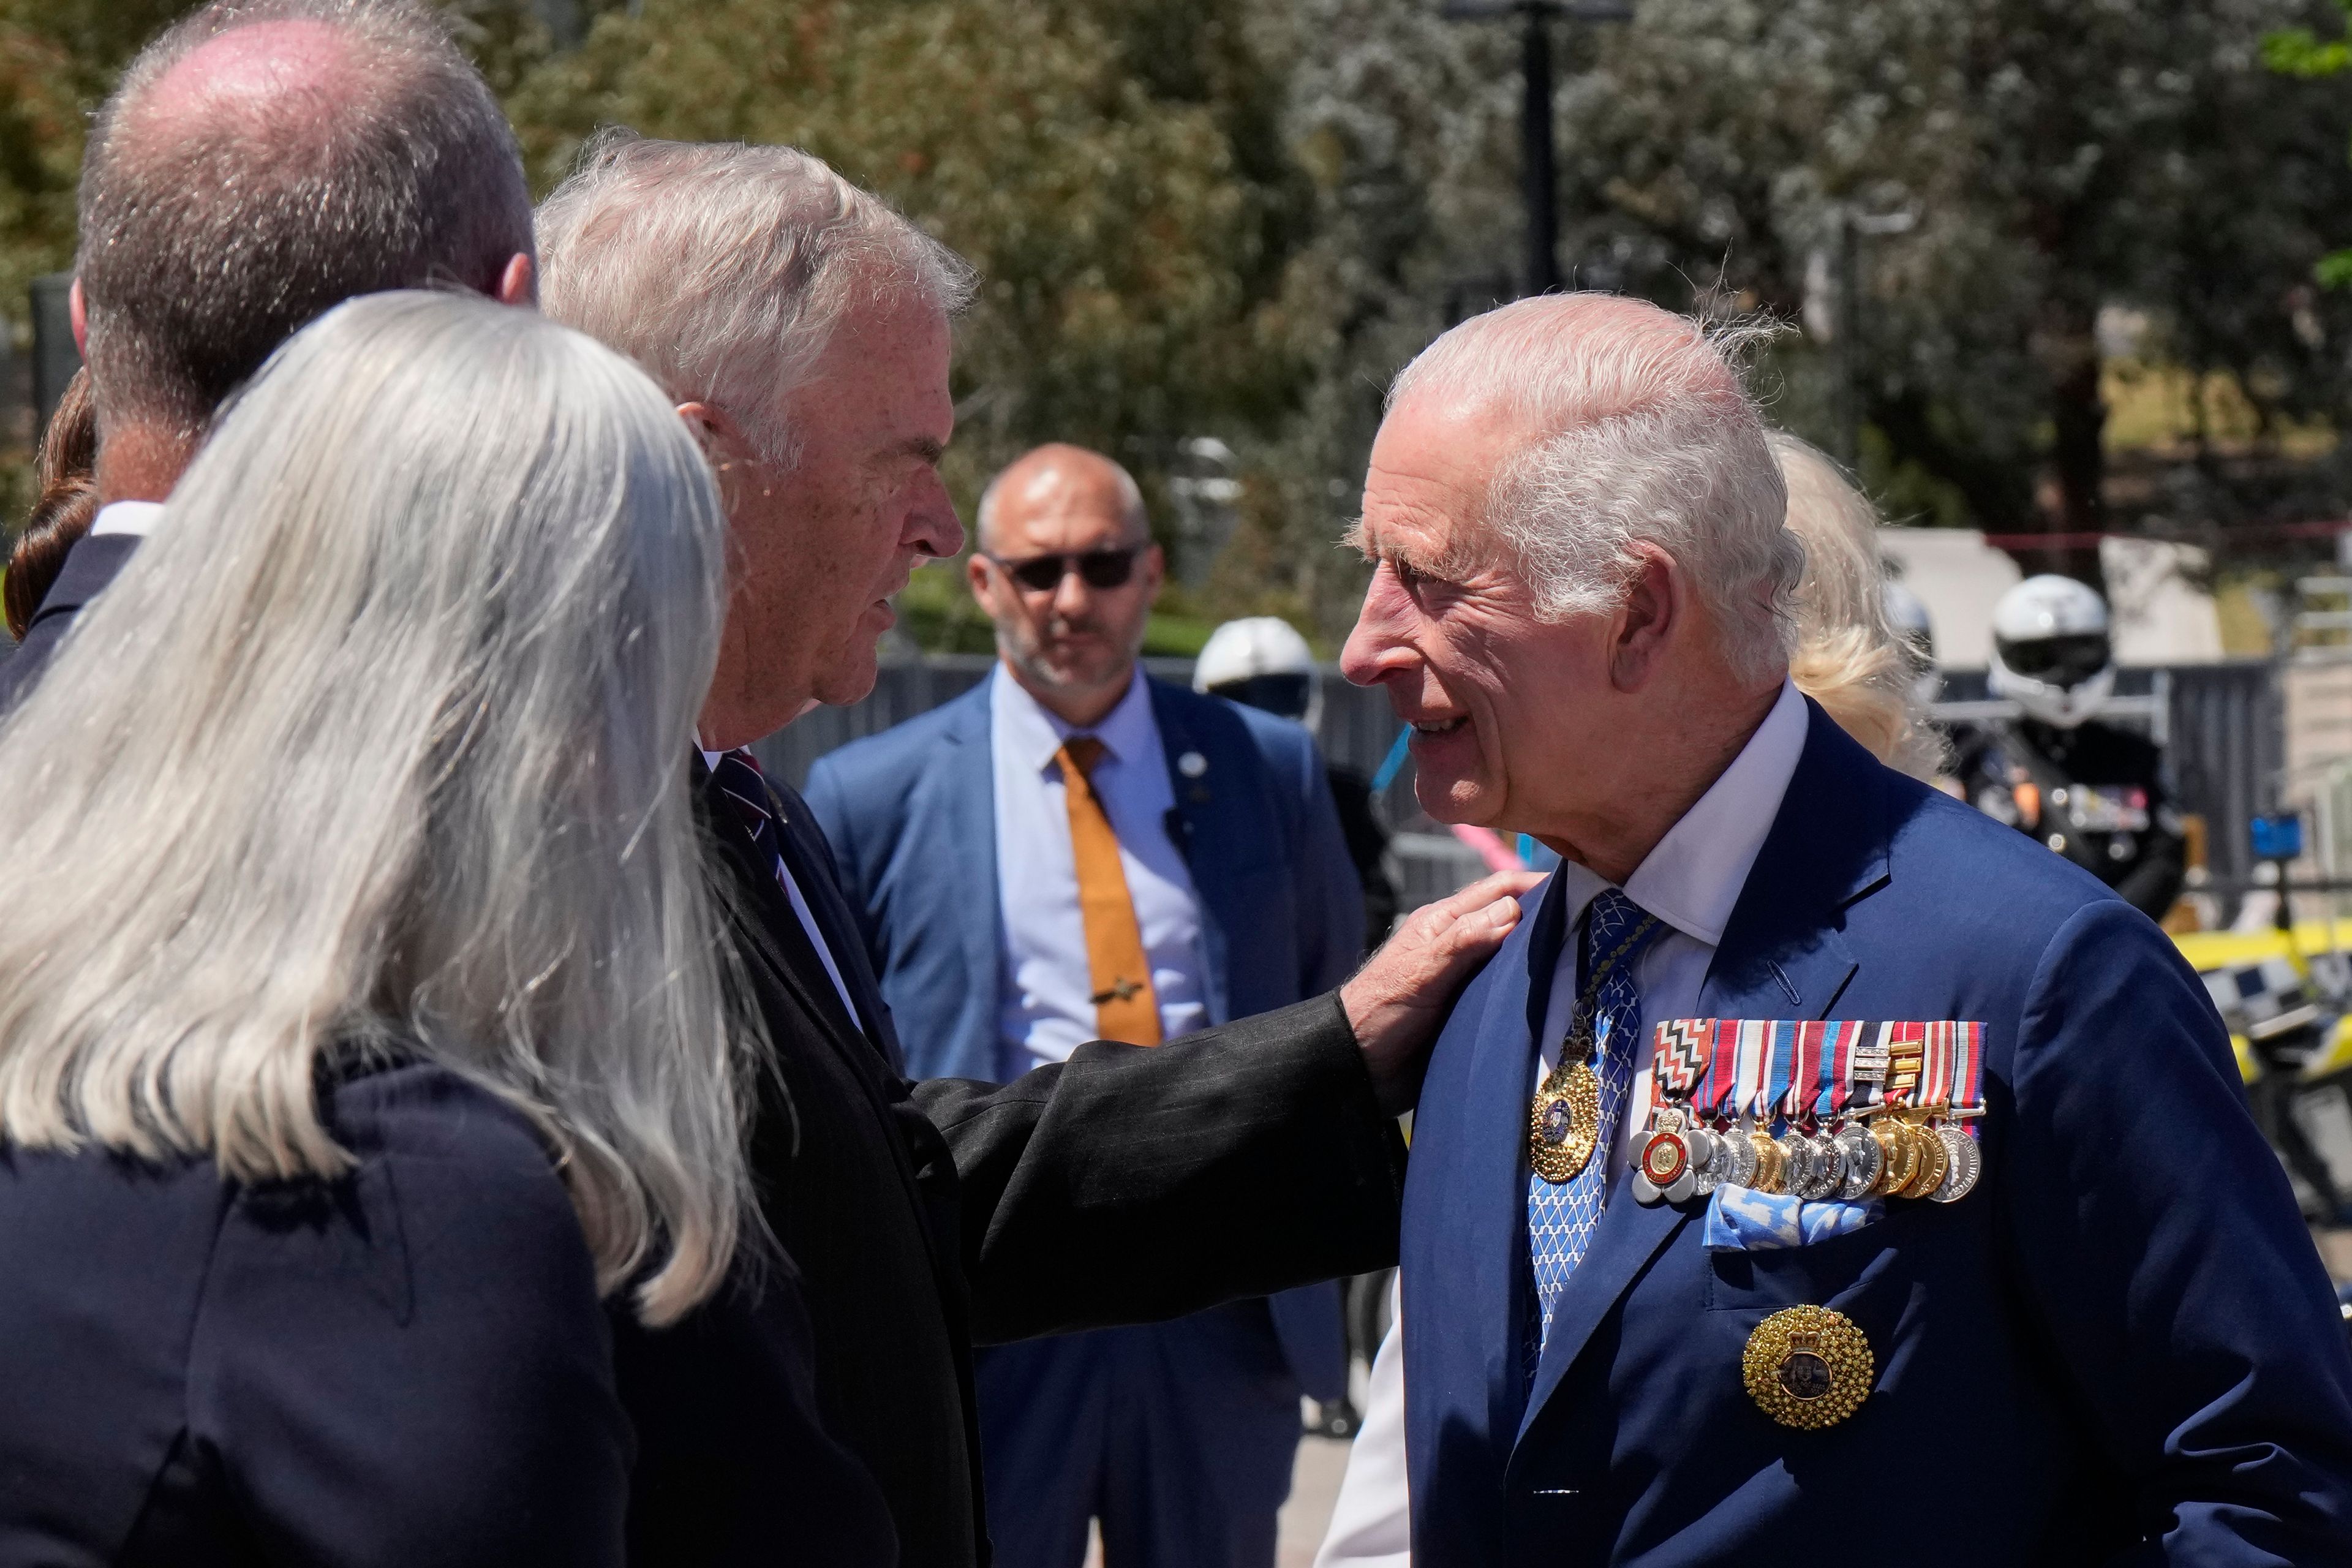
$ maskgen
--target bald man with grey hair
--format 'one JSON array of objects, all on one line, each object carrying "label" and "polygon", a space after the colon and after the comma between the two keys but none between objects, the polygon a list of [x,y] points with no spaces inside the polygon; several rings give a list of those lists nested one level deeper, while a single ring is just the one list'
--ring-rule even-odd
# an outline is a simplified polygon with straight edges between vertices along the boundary
[{"label": "bald man with grey hair", "polygon": [[77,199],[80,237],[70,303],[74,331],[89,363],[100,434],[96,475],[100,509],[28,626],[24,645],[0,667],[0,709],[38,675],[80,607],[120,571],[202,441],[216,407],[298,329],[348,297],[407,287],[459,287],[511,303],[530,303],[534,289],[530,207],[519,148],[492,92],[452,42],[446,22],[416,0],[217,0],[174,23],[136,56],[94,119]]},{"label": "bald man with grey hair", "polygon": [[[1373,1267],[1393,1253],[1401,1110],[1442,1001],[1517,915],[1503,879],[1428,910],[1337,991],[1150,1049],[1093,1040],[1002,1086],[970,1077],[917,1082],[874,967],[880,910],[845,898],[830,846],[796,793],[764,778],[747,747],[818,704],[856,701],[875,684],[877,643],[915,565],[961,552],[965,535],[937,469],[956,420],[949,377],[952,319],[971,293],[971,270],[918,226],[804,153],[782,148],[666,142],[615,132],[597,140],[541,211],[547,310],[634,355],[664,386],[713,461],[730,522],[732,568],[726,626],[691,767],[736,900],[736,949],[766,1026],[752,1150],[768,1226],[790,1258],[790,1274],[755,1269],[688,1321],[659,1334],[616,1323],[614,1351],[639,1443],[629,1526],[636,1563],[752,1563],[789,1548],[815,1563],[866,1562],[873,1507],[900,1563],[969,1568],[987,1556],[972,1345],[1165,1318]],[[811,1379],[827,1426],[873,1479],[872,1491],[808,1485],[812,1466],[776,1441],[773,1411],[794,1397]]]},{"label": "bald man with grey hair", "polygon": [[[1375,1361],[1372,1398],[1319,1563],[1459,1568],[1780,1561],[1850,1538],[1855,1518],[1888,1518],[1920,1563],[2334,1562],[2352,1515],[2352,1366],[2330,1289],[2283,1173],[2246,1112],[2227,1037],[2198,979],[2156,926],[2064,858],[1875,760],[1788,680],[1789,600],[1802,565],[1762,421],[1725,334],[1635,300],[1570,294],[1518,301],[1446,333],[1399,377],[1373,449],[1357,538],[1374,572],[1342,668],[1382,687],[1412,731],[1419,801],[1437,819],[1532,836],[1562,858],[1513,935],[1454,1005],[1423,1080],[1405,1205],[1399,1325]],[[1939,1503],[1916,1502],[1891,1455],[1917,1458]]]}]

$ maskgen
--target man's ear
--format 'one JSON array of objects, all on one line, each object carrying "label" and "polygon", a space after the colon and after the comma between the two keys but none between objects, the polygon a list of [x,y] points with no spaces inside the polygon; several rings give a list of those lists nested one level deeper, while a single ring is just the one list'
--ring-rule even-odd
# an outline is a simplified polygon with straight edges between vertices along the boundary
[{"label": "man's ear", "polygon": [[1641,541],[1632,547],[1640,563],[1629,580],[1621,604],[1612,619],[1610,666],[1612,686],[1628,694],[1643,689],[1661,668],[1683,616],[1689,612],[1686,583],[1671,557],[1652,544]]},{"label": "man's ear", "polygon": [[689,401],[677,405],[675,409],[715,468],[752,455],[752,447],[733,416],[719,405],[700,401]]},{"label": "man's ear", "polygon": [[88,334],[86,304],[82,286],[77,277],[70,285],[68,296],[68,312],[71,333],[79,354],[86,361],[88,356],[87,342]]},{"label": "man's ear", "polygon": [[497,302],[509,306],[536,307],[537,300],[535,260],[530,253],[519,252],[511,257],[503,270],[495,295]]},{"label": "man's ear", "polygon": [[722,500],[731,519],[744,492],[740,487],[760,478],[749,467],[759,456],[757,448],[732,416],[718,405],[698,401],[688,401],[676,405],[676,411],[698,444],[719,483]]}]

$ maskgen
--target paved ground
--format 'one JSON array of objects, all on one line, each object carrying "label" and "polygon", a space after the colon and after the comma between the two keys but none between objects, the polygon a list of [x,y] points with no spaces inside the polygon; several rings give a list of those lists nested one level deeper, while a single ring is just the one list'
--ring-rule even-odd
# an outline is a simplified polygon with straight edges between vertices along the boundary
[{"label": "paved ground", "polygon": [[1280,1532],[1276,1568],[1310,1568],[1316,1550],[1324,1535],[1346,1463],[1349,1446],[1343,1440],[1309,1436],[1302,1440],[1294,1472],[1292,1491],[1280,1517]]}]

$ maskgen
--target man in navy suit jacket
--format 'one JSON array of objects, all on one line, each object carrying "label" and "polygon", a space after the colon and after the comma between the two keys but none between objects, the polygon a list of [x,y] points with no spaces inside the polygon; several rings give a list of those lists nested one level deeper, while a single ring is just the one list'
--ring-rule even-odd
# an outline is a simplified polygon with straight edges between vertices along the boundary
[{"label": "man in navy suit jacket", "polygon": [[79,247],[70,303],[75,342],[88,358],[101,433],[95,479],[101,506],[89,535],[73,545],[15,655],[0,661],[0,712],[39,677],[84,605],[109,585],[151,528],[220,405],[292,333],[343,300],[379,290],[456,284],[515,305],[535,298],[531,208],[520,152],[495,98],[430,9],[402,0],[342,10],[276,0],[267,5],[214,3],[184,17],[140,52],[96,120],[79,188]]},{"label": "man in navy suit jacket", "polygon": [[[2197,981],[2156,927],[2078,868],[1876,763],[1787,682],[1781,610],[1798,572],[1759,416],[1721,351],[1695,324],[1632,300],[1562,295],[1521,302],[1456,328],[1401,375],[1373,454],[1360,541],[1378,566],[1343,666],[1415,725],[1420,799],[1438,817],[1531,832],[1565,857],[1515,934],[1456,1005],[1423,1081],[1403,1220],[1402,1385],[1367,1415],[1365,1473],[1402,1437],[1412,1560],[1422,1568],[1810,1562],[1885,1552],[1907,1563],[2157,1563],[2307,1564],[2352,1561],[2352,1370],[2327,1281],[2279,1167],[2246,1114],[2223,1031]],[[1770,1173],[1723,1175],[1710,1198],[1675,1174],[1670,1110],[1650,1072],[1654,1026],[1671,1018],[1971,1022],[1981,1026],[1982,1115],[1944,1152],[1974,1174],[1924,1196],[1773,1192]],[[1367,1516],[1408,1507],[1391,1481],[1385,1497],[1349,1496],[1325,1563],[1396,1561],[1399,1533]],[[1559,1135],[1543,1110],[1581,1060],[1597,1090]]]},{"label": "man in navy suit jacket", "polygon": [[[1119,842],[1118,886],[1151,980],[1145,1045],[1294,1003],[1339,983],[1362,951],[1364,906],[1315,744],[1296,724],[1144,677],[1136,658],[1162,570],[1133,479],[1108,458],[1051,445],[1009,467],[982,498],[972,587],[996,621],[1003,658],[990,681],[938,710],[828,755],[812,772],[807,798],[835,850],[915,1077],[1008,1080],[1098,1036],[1124,1039],[1091,974],[1094,922],[1067,797],[1062,747],[1081,733],[1106,748],[1088,782]],[[1098,1516],[1108,1560],[1268,1568],[1299,1430],[1299,1394],[1331,1400],[1344,1393],[1345,1363],[1337,1286],[1327,1283],[1144,1327],[1099,1331],[990,1350],[977,1366],[990,1516],[1000,1560],[1014,1568],[1076,1568]]]}]

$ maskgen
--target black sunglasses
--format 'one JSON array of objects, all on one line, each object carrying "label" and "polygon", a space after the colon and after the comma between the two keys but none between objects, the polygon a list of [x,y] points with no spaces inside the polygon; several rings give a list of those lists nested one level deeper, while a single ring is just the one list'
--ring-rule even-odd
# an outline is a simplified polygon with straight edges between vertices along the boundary
[{"label": "black sunglasses", "polygon": [[982,551],[982,555],[1013,578],[1021,587],[1033,592],[1047,592],[1057,588],[1066,575],[1074,569],[1090,588],[1109,590],[1125,584],[1132,574],[1135,561],[1145,546],[1139,545],[1119,549],[1104,549],[1076,554],[1051,553],[1011,561]]}]

